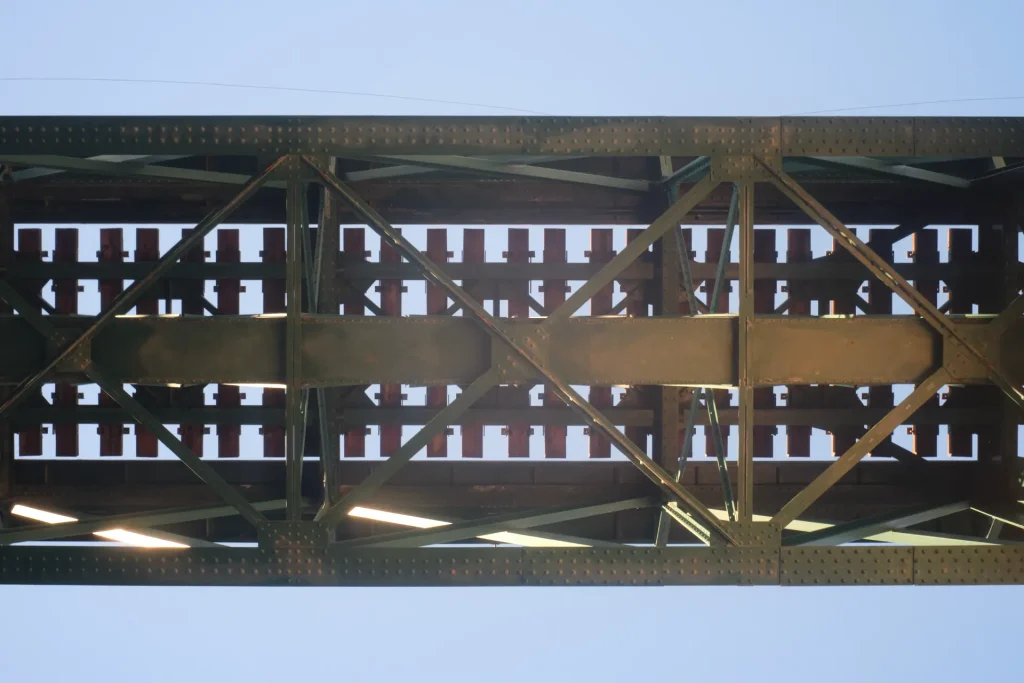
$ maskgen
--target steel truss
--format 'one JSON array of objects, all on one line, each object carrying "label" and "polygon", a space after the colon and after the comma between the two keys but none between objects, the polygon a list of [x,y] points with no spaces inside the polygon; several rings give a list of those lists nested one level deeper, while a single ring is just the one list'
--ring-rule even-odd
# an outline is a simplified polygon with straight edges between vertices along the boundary
[{"label": "steel truss", "polygon": [[[0,162],[10,169],[0,202],[0,297],[14,310],[0,318],[1,492],[6,503],[73,500],[77,480],[55,485],[48,470],[38,485],[27,476],[36,464],[13,458],[13,432],[38,422],[119,424],[129,417],[174,454],[222,503],[110,514],[0,530],[0,545],[78,537],[118,524],[138,529],[203,522],[238,516],[259,548],[204,547],[233,535],[195,540],[187,551],[16,546],[0,549],[0,582],[238,585],[852,584],[1024,583],[1024,550],[1018,544],[1020,455],[1016,436],[1024,401],[1022,266],[1016,257],[1020,209],[1010,174],[991,174],[988,159],[1024,157],[1024,121],[1013,119],[118,119],[0,118]],[[451,424],[586,425],[593,443],[613,444],[635,467],[628,497],[617,474],[601,499],[572,504],[550,491],[539,506],[520,488],[513,513],[490,515],[481,496],[452,508],[462,520],[411,518],[423,530],[352,534],[351,518],[389,497],[424,447],[433,456]],[[627,217],[651,216],[617,254],[606,248],[586,265],[553,256],[533,265],[520,253],[507,264],[448,264],[444,247],[420,251],[384,216],[393,200],[375,189],[369,202],[359,186],[376,182],[512,184],[497,204],[515,208],[520,187],[550,186],[574,199],[618,194],[633,197]],[[59,188],[68,176],[118,177],[117,191],[133,196],[147,183],[173,191],[195,184],[221,203],[152,265],[15,260],[14,223],[62,215],[33,209],[38,184]],[[179,421],[283,428],[284,475],[270,479],[273,498],[263,498],[165,426]],[[279,318],[242,316],[216,306],[186,287],[179,298],[214,314],[191,318],[123,317],[166,282],[247,277],[277,282]],[[895,263],[878,251],[929,226],[940,214],[999,229],[999,264]],[[274,263],[201,265],[191,258],[206,236],[227,220],[276,203],[287,228]],[[997,436],[994,451],[972,464],[970,480],[887,439],[897,426],[963,423]],[[800,214],[833,235],[837,252],[814,263],[758,264],[756,221]],[[833,429],[838,456],[790,480],[781,464],[764,480],[763,428],[779,424]],[[868,454],[895,457],[881,483],[913,481],[919,500],[886,497],[874,510],[821,523],[806,519],[866,468]],[[270,384],[285,389],[280,405],[245,410],[234,391],[228,408],[160,406],[125,385]],[[89,277],[134,280],[90,320],[40,302],[41,284]],[[358,477],[339,461],[338,441],[368,424],[425,426]],[[849,400],[845,387],[869,386],[869,403],[764,408],[764,389],[827,385]],[[870,197],[840,213],[896,226],[862,241],[850,227],[814,196],[834,175]],[[922,284],[941,279],[958,288],[985,281],[989,316],[963,317],[961,299],[942,309]],[[381,263],[339,258],[338,226],[353,218],[382,237]],[[109,402],[81,411],[37,400],[42,383],[97,383]],[[682,223],[719,218],[727,225],[717,263],[694,263]],[[596,521],[632,516],[648,531],[646,548],[576,531]],[[961,405],[939,407],[935,396],[946,386],[1001,390],[1000,410]],[[613,407],[577,391],[579,385],[626,385],[644,394],[639,407]],[[401,406],[394,385],[462,386],[453,403],[435,394],[421,410]],[[426,279],[430,317],[400,317],[401,280]],[[991,522],[986,533],[960,534],[911,527],[972,513]],[[805,288],[765,316],[759,283],[778,278]],[[708,425],[715,456],[714,475],[689,462],[697,422]],[[192,164],[198,154],[263,159],[263,169],[251,175],[227,161],[221,170]],[[538,384],[545,386],[545,408],[508,407],[501,396]],[[715,315],[731,278],[738,282],[738,313]],[[477,540],[561,548],[434,548]],[[832,300],[843,317],[808,317],[810,299]],[[731,463],[720,427],[737,425],[738,457]],[[894,317],[882,302],[891,290],[915,315]],[[618,310],[605,298],[614,282],[633,284]],[[878,391],[901,382],[917,386],[897,404]],[[487,311],[486,298],[517,302],[509,319]],[[545,280],[543,304],[515,283]],[[436,484],[418,495],[453,500],[455,488]],[[390,397],[368,406],[363,388],[376,384]],[[719,409],[722,388],[737,389],[738,406]],[[729,263],[732,230],[739,230],[738,265]],[[422,210],[414,203],[391,207],[397,217]],[[83,196],[80,185],[64,193],[72,205]],[[364,293],[379,280],[380,306]],[[302,457],[320,456],[315,477]],[[887,213],[878,197],[899,197]],[[585,280],[566,297],[567,279]],[[869,301],[856,292],[868,278]],[[592,316],[575,315],[589,301]],[[710,283],[703,301],[696,284]]]}]

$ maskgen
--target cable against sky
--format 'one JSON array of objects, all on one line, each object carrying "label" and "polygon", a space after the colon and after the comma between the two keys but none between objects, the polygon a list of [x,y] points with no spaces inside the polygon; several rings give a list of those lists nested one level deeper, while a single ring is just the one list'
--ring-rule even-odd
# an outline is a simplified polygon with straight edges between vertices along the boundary
[{"label": "cable against sky", "polygon": [[[336,95],[455,105],[546,116],[553,115],[544,112],[507,106],[434,98],[379,93],[300,87],[170,79],[156,79],[97,77],[43,77],[22,76],[18,77],[0,77],[0,82],[80,82],[192,86]],[[1018,96],[976,97],[943,99],[885,104],[878,104],[792,113],[788,116],[805,116],[932,105],[1016,101],[1024,100],[1024,95]]]}]

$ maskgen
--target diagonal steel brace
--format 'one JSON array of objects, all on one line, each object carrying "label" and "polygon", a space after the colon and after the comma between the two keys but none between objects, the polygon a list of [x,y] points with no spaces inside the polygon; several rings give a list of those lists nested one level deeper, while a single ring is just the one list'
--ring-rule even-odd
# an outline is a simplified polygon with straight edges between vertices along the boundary
[{"label": "diagonal steel brace", "polygon": [[793,498],[772,518],[771,522],[784,528],[798,518],[822,495],[835,484],[869,453],[886,437],[923,405],[944,385],[950,381],[950,375],[945,369],[939,368],[902,401],[893,408],[823,472]]},{"label": "diagonal steel brace", "polygon": [[[724,496],[727,515],[730,520],[736,520],[735,503],[725,459],[725,448],[719,427],[718,411],[713,391],[700,387],[691,393],[691,408],[688,412],[675,480],[680,481],[692,449],[692,441],[702,396],[709,419],[708,431],[711,435]],[[705,312],[712,314],[716,313],[717,303],[725,281],[725,270],[731,258],[731,243],[735,228],[739,202],[739,186],[734,185],[727,216],[723,246],[716,269],[715,283],[708,300],[710,304]],[[676,230],[677,239],[676,246],[679,251],[679,258],[691,311],[695,310],[697,299],[690,269],[688,248],[680,230]],[[667,522],[673,511],[666,508],[660,512],[656,534],[656,545],[662,547],[667,543],[669,531]],[[674,184],[670,189],[670,196],[674,199],[676,193]]]},{"label": "diagonal steel brace", "polygon": [[46,366],[20,384],[0,407],[0,416],[4,415],[42,384],[52,372],[119,315],[130,309],[149,287],[159,280],[177,261],[214,229],[263,186],[286,157],[281,157],[272,163],[263,171],[248,182],[237,195],[220,208],[213,211],[197,224],[191,233],[168,251],[146,276],[136,281],[121,293],[109,308],[100,314],[80,336],[62,348]]},{"label": "diagonal steel brace", "polygon": [[985,367],[990,377],[1018,407],[1024,410],[1024,391],[981,351],[961,335],[952,321],[931,303],[889,264],[863,242],[848,228],[818,202],[802,187],[785,172],[776,170],[758,157],[754,157],[777,186],[800,208],[840,242],[859,261],[920,315],[922,319],[939,332],[945,341],[973,357]]},{"label": "diagonal steel brace", "polygon": [[497,384],[500,378],[497,370],[491,369],[479,377],[452,402],[444,407],[415,434],[384,462],[373,470],[367,478],[340,500],[317,514],[316,520],[325,524],[335,524],[350,510],[368,499],[389,479],[421,450],[437,435],[438,435]]},{"label": "diagonal steel brace", "polygon": [[[566,383],[554,374],[524,346],[510,336],[502,324],[488,312],[460,286],[410,243],[384,219],[333,174],[321,168],[307,157],[302,157],[324,183],[347,201],[385,241],[422,270],[429,281],[446,290],[451,298],[460,303],[486,331],[511,350],[543,378],[566,404],[581,414],[589,425],[608,438],[650,479],[665,492],[694,512],[701,521],[691,520],[693,526],[706,534],[705,524],[714,534],[730,543],[735,543],[732,535],[703,504],[618,430],[609,420]],[[686,212],[709,194],[717,183],[706,179],[672,207],[626,249],[594,277],[613,279],[617,272],[630,263],[649,245],[679,221]],[[570,315],[583,302],[577,302],[575,308],[559,307],[563,317]],[[593,286],[593,278],[576,294]]]},{"label": "diagonal steel brace", "polygon": [[[91,360],[83,369],[86,375],[99,385],[101,389],[131,414],[133,418],[159,439],[166,446],[198,477],[215,491],[241,515],[255,526],[266,521],[265,516],[204,461],[181,442],[154,416],[143,406],[125,391],[121,383],[106,376]],[[19,312],[50,344],[57,344],[62,338],[43,315],[33,309],[24,298],[5,281],[0,280],[0,296]]]}]

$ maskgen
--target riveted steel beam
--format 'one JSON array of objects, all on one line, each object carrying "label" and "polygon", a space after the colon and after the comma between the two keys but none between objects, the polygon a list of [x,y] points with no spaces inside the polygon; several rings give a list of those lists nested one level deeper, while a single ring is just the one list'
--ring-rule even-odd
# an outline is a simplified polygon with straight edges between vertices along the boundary
[{"label": "riveted steel beam", "polygon": [[1003,117],[936,117],[932,118],[854,117],[436,117],[310,116],[306,117],[125,116],[119,117],[0,117],[0,150],[12,154],[259,154],[269,150],[281,154],[344,154],[567,155],[591,154],[656,156],[660,155],[697,156],[715,153],[735,155],[773,149],[786,156],[966,157],[991,156],[1024,157],[1024,119]]},{"label": "riveted steel beam", "polygon": [[1024,584],[1024,546],[851,547],[847,548],[788,547],[698,548],[693,547],[570,549],[509,548],[328,549],[276,553],[250,548],[199,549],[145,552],[122,548],[44,547],[15,547],[0,548],[0,584],[204,586],[369,586],[706,585],[935,585]]}]

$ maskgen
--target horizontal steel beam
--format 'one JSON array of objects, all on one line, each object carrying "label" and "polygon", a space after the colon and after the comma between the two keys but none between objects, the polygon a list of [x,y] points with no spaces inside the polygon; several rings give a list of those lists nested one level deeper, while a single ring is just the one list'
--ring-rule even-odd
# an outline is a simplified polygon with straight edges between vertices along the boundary
[{"label": "horizontal steel beam", "polygon": [[876,156],[929,157],[1024,156],[1024,118],[903,118],[783,117],[745,118],[723,117],[329,117],[215,116],[27,117],[0,117],[0,152],[8,154],[54,154],[80,156],[107,154],[290,154],[367,155],[440,154],[473,155],[502,154],[531,155],[679,155],[742,154],[775,152],[785,156]]},{"label": "horizontal steel beam", "polygon": [[279,554],[248,548],[201,549],[143,552],[121,548],[45,547],[9,547],[0,549],[0,583],[6,584],[224,586],[512,586],[535,585],[933,585],[1024,584],[1024,546],[953,546],[949,547],[741,548],[648,547],[587,549],[469,548],[288,550]]},{"label": "horizontal steel beam", "polygon": [[[653,194],[618,192],[591,186],[524,179],[414,177],[405,179],[368,181],[359,184],[360,194],[395,224],[474,225],[547,225],[574,226],[650,224],[665,207]],[[121,224],[198,222],[212,206],[229,199],[236,186],[197,181],[115,178],[76,174],[75,178],[58,176],[28,183],[13,183],[9,189],[13,219],[18,223]],[[853,225],[892,225],[916,218],[938,225],[974,225],[981,221],[999,222],[1000,192],[971,189],[957,192],[938,186],[872,180],[817,180],[798,175],[809,190],[842,220]],[[809,225],[810,219],[772,186],[758,187],[754,216],[758,225]],[[231,217],[234,224],[275,225],[286,221],[280,190],[264,189]],[[731,189],[724,185],[682,220],[689,225],[722,225],[726,221]],[[649,158],[594,158],[572,165],[576,168],[605,173],[626,173],[618,168],[627,163],[634,178],[649,173]],[[343,206],[338,217],[343,224],[360,222],[356,215]],[[316,215],[317,206],[311,199],[310,215]],[[213,158],[219,168],[225,158]]]},{"label": "horizontal steel beam", "polygon": [[[871,425],[884,415],[885,410],[876,408],[777,408],[753,409],[753,424],[760,426],[817,426],[822,428]],[[259,406],[171,408],[146,407],[163,424],[249,425],[280,426],[284,424],[283,409]],[[512,424],[525,424],[539,426],[585,426],[585,421],[569,408],[536,406],[528,408],[494,407],[469,409],[451,424],[502,426]],[[31,424],[119,424],[133,421],[127,411],[115,406],[81,405],[71,408],[31,403],[14,411],[9,421],[16,426]],[[423,425],[437,413],[439,409],[419,406],[356,408],[340,406],[335,414],[345,427],[368,425]],[[913,425],[996,425],[1000,423],[999,413],[987,408],[943,408],[921,409],[913,415]],[[654,411],[649,409],[612,407],[601,410],[609,420],[618,426],[651,427],[654,423]],[[719,424],[738,425],[737,408],[718,408]],[[699,410],[695,420],[698,425],[708,425],[707,411]],[[689,411],[683,410],[680,417],[685,421]]]},{"label": "horizontal steel beam", "polygon": [[[735,315],[666,318],[571,318],[550,327],[550,338],[539,346],[551,369],[574,385],[669,385],[736,386],[737,327]],[[302,374],[297,380],[302,387],[396,383],[416,385],[469,384],[492,364],[491,339],[469,319],[453,317],[364,318],[305,315],[302,324]],[[941,347],[933,330],[917,317],[808,318],[780,316],[756,318],[750,333],[753,355],[750,370],[755,385],[836,384],[859,386],[919,382],[942,362]],[[92,357],[113,378],[136,384],[197,384],[208,383],[283,384],[284,324],[283,317],[143,317],[118,317],[92,341]],[[13,383],[45,366],[45,348],[23,319],[0,317],[0,382]],[[1013,350],[1024,344],[1024,324],[1017,323],[1001,339],[1002,349]],[[69,331],[80,331],[91,319],[48,316],[53,325]],[[1007,373],[1024,378],[1024,358],[1009,352],[1002,355]],[[958,319],[957,328],[979,330],[987,319]],[[967,384],[986,381],[982,369],[973,378],[966,369],[961,376]],[[526,331],[538,323],[524,322],[514,325]],[[86,380],[67,374],[66,381]]]},{"label": "horizontal steel beam", "polygon": [[[456,280],[492,281],[552,279],[574,281],[587,280],[599,270],[602,264],[590,263],[496,263],[449,263],[440,265],[440,269]],[[142,262],[108,263],[90,262],[56,263],[47,261],[14,263],[0,270],[9,280],[33,280],[70,279],[88,280],[109,279],[137,279],[152,270],[152,264]],[[872,276],[860,263],[838,263],[828,257],[802,263],[758,263],[754,265],[755,279],[852,281],[861,282]],[[284,264],[253,262],[230,263],[179,263],[171,268],[166,279],[179,280],[234,278],[244,280],[284,280]],[[945,282],[968,280],[978,283],[1002,281],[999,274],[984,265],[973,263],[943,263],[930,265],[906,263],[894,265],[894,269],[907,279],[941,280]],[[425,278],[414,264],[399,263],[358,262],[344,264],[339,269],[339,278],[350,281],[374,281],[382,279],[420,280]],[[654,268],[650,263],[638,262],[626,268],[617,279],[621,281],[650,280],[654,278]],[[691,262],[691,270],[694,281],[714,279],[716,267],[714,263]],[[738,264],[731,264],[724,269],[727,279],[735,280],[739,277]],[[1024,282],[1024,263],[1018,267],[1018,279]]]}]

